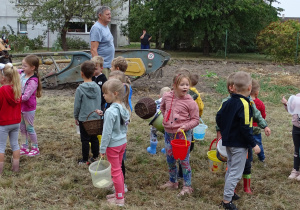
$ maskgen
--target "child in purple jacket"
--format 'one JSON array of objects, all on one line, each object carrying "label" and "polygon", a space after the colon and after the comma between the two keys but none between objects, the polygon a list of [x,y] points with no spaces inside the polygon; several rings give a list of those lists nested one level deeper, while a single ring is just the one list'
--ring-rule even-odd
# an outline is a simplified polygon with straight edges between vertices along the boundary
[{"label": "child in purple jacket", "polygon": [[[40,78],[38,72],[39,62],[39,58],[35,55],[28,55],[23,59],[22,64],[22,68],[23,69],[19,70],[21,81],[22,91],[21,114],[22,117],[20,127],[21,134],[25,137],[26,141],[21,147],[20,152],[21,155],[34,156],[39,155],[40,152],[38,147],[37,136],[33,126],[34,122],[34,118],[36,109],[36,97],[41,97],[41,90],[42,88]],[[31,143],[31,151],[29,148],[29,144],[28,140],[30,137]]]}]

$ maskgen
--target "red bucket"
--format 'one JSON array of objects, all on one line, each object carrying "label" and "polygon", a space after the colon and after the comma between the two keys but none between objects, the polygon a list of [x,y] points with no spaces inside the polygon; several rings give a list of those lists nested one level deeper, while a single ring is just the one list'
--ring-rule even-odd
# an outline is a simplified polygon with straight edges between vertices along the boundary
[{"label": "red bucket", "polygon": [[[178,159],[183,160],[184,160],[187,154],[189,146],[190,146],[190,142],[188,141],[187,140],[184,131],[183,133],[186,139],[176,139],[172,140],[171,142],[173,155],[176,160]],[[174,137],[175,138],[177,133],[176,133]]]}]

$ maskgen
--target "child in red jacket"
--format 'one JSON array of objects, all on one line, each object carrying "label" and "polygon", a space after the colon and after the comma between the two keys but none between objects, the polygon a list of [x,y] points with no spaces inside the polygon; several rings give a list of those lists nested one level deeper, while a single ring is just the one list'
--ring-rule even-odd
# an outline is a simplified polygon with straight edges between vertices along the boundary
[{"label": "child in red jacket", "polygon": [[2,86],[0,88],[0,174],[2,173],[4,165],[4,153],[5,153],[7,137],[9,136],[11,148],[13,152],[12,166],[12,170],[15,172],[19,171],[20,148],[18,142],[18,136],[21,119],[21,86],[18,71],[10,65],[6,64],[4,68],[0,68],[0,82]]}]

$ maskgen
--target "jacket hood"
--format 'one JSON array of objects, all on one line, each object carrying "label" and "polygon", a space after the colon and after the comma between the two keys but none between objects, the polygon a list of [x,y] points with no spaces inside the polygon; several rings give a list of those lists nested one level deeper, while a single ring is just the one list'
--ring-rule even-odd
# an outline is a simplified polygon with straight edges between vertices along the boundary
[{"label": "jacket hood", "polygon": [[113,103],[111,106],[112,108],[112,106],[118,109],[119,109],[121,118],[124,122],[129,121],[130,117],[129,111],[125,108],[125,105],[122,105],[117,103]]},{"label": "jacket hood", "polygon": [[97,88],[99,88],[99,86],[94,82],[85,82],[79,85],[79,87],[81,92],[89,98],[94,99],[95,99],[98,93]]},{"label": "jacket hood", "polygon": [[20,103],[21,101],[20,99],[16,100],[15,99],[12,87],[9,85],[5,85],[1,88],[3,88],[3,94],[5,98],[9,105],[10,104],[12,106],[14,106]]}]

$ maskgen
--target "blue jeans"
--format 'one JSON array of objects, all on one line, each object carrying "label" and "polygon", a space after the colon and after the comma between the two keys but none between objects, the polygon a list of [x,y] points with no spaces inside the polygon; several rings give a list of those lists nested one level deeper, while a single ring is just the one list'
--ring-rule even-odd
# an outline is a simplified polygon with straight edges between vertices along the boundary
[{"label": "blue jeans", "polygon": [[253,135],[254,138],[258,146],[260,147],[261,151],[258,155],[258,157],[260,161],[264,161],[265,160],[265,156],[263,147],[262,142],[261,134],[256,134],[258,135]]},{"label": "blue jeans", "polygon": [[150,44],[146,45],[141,44],[141,49],[150,49]]}]

